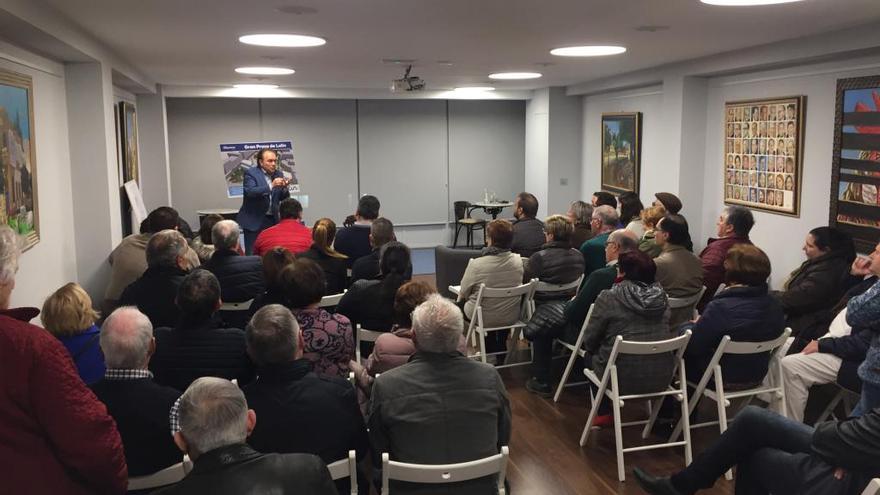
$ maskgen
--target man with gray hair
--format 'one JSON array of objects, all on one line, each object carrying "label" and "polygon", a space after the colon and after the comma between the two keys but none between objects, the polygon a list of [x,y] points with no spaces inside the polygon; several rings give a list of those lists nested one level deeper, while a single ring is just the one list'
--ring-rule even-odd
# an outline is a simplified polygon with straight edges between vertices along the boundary
[{"label": "man with gray hair", "polygon": [[[391,221],[384,217],[379,217],[373,221],[370,227],[369,241],[372,249],[371,254],[358,258],[352,265],[352,272],[351,279],[352,283],[361,279],[369,280],[378,279],[380,274],[379,269],[380,253],[381,247],[390,242],[397,240],[394,231],[394,227]],[[410,280],[412,275],[412,268],[411,263],[404,276],[406,280]]]},{"label": "man with gray hair", "polygon": [[256,413],[250,409],[242,391],[234,384],[221,378],[203,377],[192,383],[181,397],[179,407],[180,430],[174,434],[174,440],[178,447],[194,461],[193,470],[178,484],[155,493],[165,495],[202,493],[216,495],[260,495],[270,493],[280,495],[297,495],[302,494],[333,495],[337,493],[325,464],[316,456],[309,454],[261,454],[245,443],[256,424]]},{"label": "man with gray hair", "polygon": [[[216,223],[212,230],[212,240],[216,251],[203,267],[213,273],[220,283],[222,301],[230,303],[239,303],[249,301],[264,292],[265,286],[261,258],[257,256],[244,256],[239,245],[240,229],[238,224],[231,220],[224,220]],[[238,328],[244,328],[247,322],[248,312],[244,311],[221,311],[220,315],[228,325]]]},{"label": "man with gray hair", "polygon": [[152,325],[147,317],[135,307],[124,306],[117,309],[105,320],[100,333],[100,344],[107,367],[104,378],[91,387],[96,396],[106,405],[109,413],[114,419],[121,436],[130,477],[148,475],[180,462],[182,457],[169,434],[170,409],[181,394],[178,390],[157,384],[147,367],[155,348]]},{"label": "man with gray hair", "polygon": [[[450,301],[435,293],[415,309],[412,316],[413,340],[417,350],[408,363],[380,375],[373,384],[368,422],[376,462],[381,461],[381,452],[388,452],[392,460],[411,463],[442,464],[470,461],[497,454],[501,446],[509,444],[511,429],[511,412],[506,390],[500,376],[493,367],[468,358],[456,350],[463,330],[463,317],[460,309]],[[495,493],[495,478],[481,478],[473,481],[451,483],[443,492],[456,494]],[[436,488],[403,483],[392,483],[392,492],[403,494],[438,493]]]},{"label": "man with gray hair", "polygon": [[178,287],[191,268],[186,256],[189,247],[185,238],[176,230],[167,229],[154,234],[147,243],[146,251],[147,269],[143,275],[125,289],[120,298],[120,306],[135,306],[147,316],[155,327],[175,325],[179,316],[179,311],[175,304],[175,299]]},{"label": "man with gray hair", "polygon": [[605,244],[610,234],[619,224],[619,217],[617,211],[609,205],[601,205],[594,209],[591,220],[591,230],[594,234],[592,238],[584,243],[579,249],[584,256],[585,266],[584,276],[587,277],[594,271],[601,268],[606,265],[605,252]]}]

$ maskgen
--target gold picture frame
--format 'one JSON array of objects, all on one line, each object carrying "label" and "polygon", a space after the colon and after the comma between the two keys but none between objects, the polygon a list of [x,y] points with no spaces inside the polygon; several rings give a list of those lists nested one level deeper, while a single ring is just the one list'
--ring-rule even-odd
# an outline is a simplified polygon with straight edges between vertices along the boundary
[{"label": "gold picture frame", "polygon": [[31,76],[0,69],[0,172],[0,221],[10,226],[26,240],[23,250],[30,249],[40,241],[36,154],[36,142],[34,122],[33,83]]}]

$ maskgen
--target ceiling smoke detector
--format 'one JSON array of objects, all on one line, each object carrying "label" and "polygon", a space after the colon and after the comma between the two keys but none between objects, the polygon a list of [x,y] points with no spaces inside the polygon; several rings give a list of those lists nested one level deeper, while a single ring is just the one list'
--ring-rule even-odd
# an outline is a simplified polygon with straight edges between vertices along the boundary
[{"label": "ceiling smoke detector", "polygon": [[425,81],[417,76],[411,76],[412,65],[408,65],[404,75],[402,78],[392,80],[390,90],[394,93],[405,91],[407,92],[420,91],[425,88]]}]

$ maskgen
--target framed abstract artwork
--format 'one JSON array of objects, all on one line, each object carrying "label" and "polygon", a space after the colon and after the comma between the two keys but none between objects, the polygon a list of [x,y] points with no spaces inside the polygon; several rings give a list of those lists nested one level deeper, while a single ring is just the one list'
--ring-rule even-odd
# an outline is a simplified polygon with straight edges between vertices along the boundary
[{"label": "framed abstract artwork", "polygon": [[601,159],[601,185],[603,190],[619,193],[630,191],[638,194],[640,181],[641,125],[641,112],[615,113],[602,114]]},{"label": "framed abstract artwork", "polygon": [[133,180],[139,183],[139,169],[138,136],[136,109],[134,105],[128,102],[123,101],[118,103],[119,133],[121,145],[121,149],[123,184],[129,181]]},{"label": "framed abstract artwork", "polygon": [[803,137],[805,121],[806,96],[789,97],[731,102],[725,103],[723,174],[723,183],[725,204],[734,204],[784,215],[799,216],[802,173]]},{"label": "framed abstract artwork", "polygon": [[880,76],[872,76],[837,80],[837,89],[832,167],[832,183],[829,225],[839,228],[852,236],[859,252],[871,252],[880,239],[880,198],[877,193],[880,186]]},{"label": "framed abstract artwork", "polygon": [[34,133],[33,98],[33,80],[28,76],[0,69],[0,173],[0,221],[8,225],[25,238],[26,242],[24,249],[29,249],[39,241],[39,223],[35,152],[36,139]]}]

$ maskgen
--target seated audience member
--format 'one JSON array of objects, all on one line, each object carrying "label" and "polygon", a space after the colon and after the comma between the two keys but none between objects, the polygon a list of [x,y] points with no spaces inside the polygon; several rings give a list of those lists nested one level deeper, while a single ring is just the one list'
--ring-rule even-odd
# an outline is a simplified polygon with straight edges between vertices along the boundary
[{"label": "seated audience member", "polygon": [[264,306],[271,304],[280,304],[285,305],[287,302],[284,292],[280,286],[278,277],[283,269],[294,261],[295,257],[290,251],[283,247],[276,247],[263,254],[261,260],[266,290],[260,295],[256,297],[251,305],[249,314],[252,314]]},{"label": "seated audience member", "polygon": [[393,324],[393,306],[394,296],[397,290],[405,281],[406,270],[411,265],[410,248],[399,242],[393,241],[384,245],[380,251],[380,278],[375,280],[360,280],[352,285],[341,299],[337,308],[337,313],[346,316],[350,321],[353,329],[360,325],[364,328],[377,331],[389,331]]},{"label": "seated audience member", "polygon": [[312,230],[313,243],[308,251],[302,253],[300,257],[311,259],[319,264],[324,272],[326,283],[326,294],[332,295],[344,292],[347,286],[347,272],[348,260],[347,256],[338,252],[332,247],[336,232],[336,225],[330,218],[321,218],[315,224]]},{"label": "seated audience member", "polygon": [[[847,303],[847,310],[846,323],[855,328],[868,327],[873,333],[870,346],[866,354],[865,361],[858,367],[858,375],[862,383],[860,401],[851,413],[852,417],[859,417],[880,406],[880,333],[880,328],[877,324],[880,319],[880,281],[874,283],[866,292],[850,299]],[[870,255],[870,262],[862,262],[857,265],[857,269],[863,274],[880,275],[880,243]]]},{"label": "seated audience member", "polygon": [[177,390],[156,384],[147,366],[155,349],[152,325],[145,315],[133,307],[120,307],[105,320],[101,333],[101,346],[108,368],[103,379],[90,387],[96,396],[104,403],[115,422],[122,438],[129,476],[144,476],[181,462],[182,457],[170,434],[169,412],[181,393]]},{"label": "seated audience member", "polygon": [[[119,300],[124,289],[139,278],[147,270],[148,266],[145,254],[148,242],[154,234],[163,230],[178,230],[179,216],[176,210],[170,207],[159,207],[151,212],[141,224],[140,233],[127,236],[111,253],[108,259],[111,266],[111,278],[105,293],[105,309],[108,313],[119,304]],[[188,270],[199,266],[199,256],[191,249],[187,249],[185,256],[187,263],[185,269]]]},{"label": "seated audience member", "polygon": [[624,192],[617,198],[620,206],[620,224],[625,228],[634,232],[638,238],[643,236],[645,232],[645,228],[640,218],[641,212],[645,209],[638,195],[633,192]]},{"label": "seated audience member", "polygon": [[603,267],[606,263],[604,254],[605,244],[610,233],[614,230],[619,223],[619,219],[616,211],[609,205],[603,205],[595,208],[592,215],[591,226],[593,237],[584,243],[579,249],[584,258],[585,264],[584,275],[588,276],[594,271]]},{"label": "seated audience member", "polygon": [[736,467],[735,492],[749,495],[786,494],[859,494],[880,470],[880,411],[874,410],[859,418],[839,422],[831,421],[820,424],[815,429],[756,406],[749,406],[738,414],[727,430],[708,449],[697,455],[689,466],[670,477],[655,477],[636,467],[634,473],[637,482],[647,493],[659,495],[685,495],[709,488],[730,468]]},{"label": "seated audience member", "polygon": [[372,250],[369,240],[371,223],[379,217],[380,203],[376,197],[371,195],[365,195],[360,198],[355,215],[355,223],[345,227],[339,231],[333,244],[336,251],[347,256],[348,262],[347,268],[351,267],[354,262],[361,257],[369,255]]},{"label": "seated audience member", "polygon": [[[352,266],[351,283],[362,279],[371,280],[379,277],[379,260],[381,247],[389,242],[397,240],[394,232],[394,228],[392,222],[384,217],[380,217],[373,221],[370,227],[370,232],[369,239],[372,249],[371,253],[356,260]],[[412,267],[410,266],[405,276],[406,280],[410,280],[412,275]]]},{"label": "seated audience member", "polygon": [[[457,301],[464,304],[464,316],[469,320],[477,317],[474,313],[481,283],[488,288],[509,288],[521,285],[523,276],[523,266],[520,256],[509,251],[513,236],[512,225],[505,220],[498,219],[490,222],[486,227],[487,242],[488,246],[482,250],[482,256],[470,259],[463,275]],[[516,322],[520,316],[521,297],[484,299],[481,303],[483,323],[485,327],[498,327]],[[486,335],[486,353],[503,351],[510,331],[495,331]]]},{"label": "seated audience member", "polygon": [[591,200],[591,205],[595,208],[605,205],[609,206],[616,211],[618,204],[617,199],[612,193],[604,191],[598,191],[593,193]]},{"label": "seated audience member", "polygon": [[256,413],[249,408],[241,389],[229,381],[212,377],[204,377],[195,381],[181,396],[179,409],[180,429],[174,436],[175,444],[195,462],[192,470],[180,483],[153,493],[160,495],[210,494],[215,495],[260,495],[269,493],[283,495],[305,494],[324,495],[336,495],[337,491],[324,462],[317,456],[303,453],[285,454],[261,454],[248,445],[246,439],[256,426]]},{"label": "seated audience member", "polygon": [[655,200],[652,205],[655,206],[663,206],[666,211],[670,214],[678,214],[683,207],[681,200],[674,194],[666,192],[655,193]]},{"label": "seated audience member", "polygon": [[783,286],[783,291],[774,293],[780,300],[786,315],[786,325],[791,328],[795,341],[788,352],[799,352],[810,341],[815,339],[823,333],[822,325],[816,323],[831,320],[830,310],[848,288],[850,267],[855,258],[855,250],[853,242],[849,235],[834,228],[826,227],[819,227],[810,231],[806,238],[803,250],[807,258],[800,267],[793,272]]},{"label": "seated audience member", "polygon": [[724,280],[725,274],[724,262],[728,251],[733,246],[741,243],[750,244],[749,233],[754,224],[754,219],[750,210],[739,206],[729,206],[724,209],[717,222],[717,238],[709,239],[706,246],[699,256],[702,264],[703,272],[703,285],[707,288],[697,308],[702,311],[713,297],[721,284]]},{"label": "seated audience member", "polygon": [[27,322],[39,313],[35,308],[10,308],[10,299],[14,288],[22,240],[10,227],[3,224],[0,228],[0,378],[0,457],[3,461],[3,484],[10,493],[85,495],[93,494],[114,495],[126,492],[127,472],[121,439],[113,421],[102,403],[95,398],[81,379],[65,348],[59,340],[43,329]]},{"label": "seated audience member", "polygon": [[[212,237],[215,247],[215,251],[208,263],[203,266],[216,276],[221,288],[221,297],[224,302],[233,303],[239,303],[252,300],[262,293],[265,289],[261,259],[257,256],[246,256],[242,254],[239,244],[240,230],[238,224],[231,220],[224,220],[217,223],[212,230]],[[242,328],[246,323],[249,313],[245,311],[222,311],[221,316],[228,325]]]},{"label": "seated audience member", "polygon": [[45,328],[59,339],[70,354],[80,376],[86,384],[95,383],[104,376],[105,363],[99,344],[100,331],[95,323],[100,315],[92,308],[91,299],[82,287],[74,283],[68,283],[49,296],[44,303],[41,313],[41,319]]},{"label": "seated audience member", "polygon": [[119,301],[120,305],[135,306],[147,316],[155,327],[176,325],[179,317],[179,312],[175,300],[178,288],[189,271],[189,264],[186,258],[186,253],[189,248],[183,236],[175,230],[164,230],[153,235],[147,244],[146,255],[148,267],[141,277],[131,284],[123,291]]},{"label": "seated audience member", "polygon": [[533,348],[532,378],[526,382],[526,389],[541,396],[550,397],[554,389],[550,384],[550,377],[553,343],[554,339],[558,337],[571,344],[575,343],[590,307],[601,292],[611,288],[618,276],[617,265],[620,254],[637,249],[637,240],[634,232],[624,229],[619,229],[610,234],[605,244],[606,266],[592,272],[584,281],[575,297],[562,305],[564,324],[532,337]]},{"label": "seated audience member", "polygon": [[[412,315],[414,340],[417,350],[407,364],[381,374],[373,384],[368,423],[374,462],[381,462],[381,453],[388,452],[392,460],[411,463],[442,464],[470,461],[497,454],[501,446],[509,444],[511,429],[511,411],[503,380],[493,368],[464,356],[456,350],[464,329],[461,311],[450,301],[434,294],[416,308]],[[497,491],[495,476],[462,482],[454,482],[443,486],[448,493],[493,493]],[[392,492],[400,494],[437,493],[436,487],[392,482]]]},{"label": "seated audience member", "polygon": [[207,263],[214,251],[214,247],[212,237],[212,231],[215,224],[223,220],[222,216],[218,214],[208,214],[202,221],[198,235],[189,242],[190,246],[197,254],[201,264]]},{"label": "seated audience member", "polygon": [[[692,244],[686,220],[681,215],[673,214],[668,214],[657,224],[655,240],[662,250],[661,254],[654,259],[656,266],[656,280],[664,289],[668,297],[675,298],[687,298],[697,295],[702,288],[702,280],[703,274],[701,260],[691,252],[689,248]],[[671,309],[670,324],[673,328],[686,321],[693,319],[695,305]]]},{"label": "seated audience member", "polygon": [[[762,250],[749,244],[737,244],[728,250],[723,263],[725,289],[717,294],[709,303],[695,324],[689,326],[693,332],[685,352],[686,370],[690,382],[698,383],[723,337],[728,334],[734,342],[756,342],[772,340],[780,336],[785,328],[784,314],[778,301],[768,294],[767,280],[771,272],[770,260]],[[725,387],[736,384],[746,387],[759,384],[767,374],[770,355],[765,353],[759,355],[725,356],[721,362]]]},{"label": "seated audience member", "polygon": [[237,379],[243,386],[253,378],[253,367],[246,353],[244,332],[236,328],[225,328],[217,313],[221,303],[220,295],[221,289],[216,277],[210,272],[200,269],[188,275],[180,285],[176,298],[181,316],[177,325],[172,328],[156,328],[154,333],[156,341],[156,351],[149,365],[157,382],[183,391],[196,379],[203,376],[215,376],[228,379]]},{"label": "seated audience member", "polygon": [[590,225],[593,211],[593,207],[589,204],[583,201],[578,200],[571,203],[567,215],[574,226],[574,231],[571,238],[570,246],[575,249],[579,249],[581,245],[593,236]]},{"label": "seated audience member", "polygon": [[302,224],[302,215],[303,207],[297,199],[287,198],[279,202],[279,223],[260,232],[256,239],[253,249],[253,255],[261,256],[273,248],[278,247],[284,247],[294,254],[300,253],[308,250],[312,242],[310,229]]},{"label": "seated audience member", "polygon": [[664,207],[662,206],[652,206],[643,210],[641,217],[642,223],[645,228],[645,232],[639,242],[639,250],[654,258],[660,255],[662,248],[656,242],[656,227],[659,222],[667,213]]},{"label": "seated audience member", "polygon": [[[669,339],[669,312],[667,296],[660,284],[655,281],[656,266],[651,258],[642,252],[633,250],[620,254],[617,265],[620,282],[597,295],[591,318],[585,331],[586,366],[594,371],[598,377],[602,377],[617,336],[621,336],[628,341],[656,341]],[[641,356],[628,355],[617,358],[619,391],[622,395],[643,393],[659,389],[672,378],[673,358],[671,354]],[[612,420],[610,412],[611,404],[603,397],[594,426],[609,425]]]},{"label": "seated audience member", "polygon": [[523,192],[517,195],[514,205],[514,215],[516,219],[513,223],[513,239],[511,245],[512,252],[526,258],[540,250],[545,242],[544,229],[543,223],[536,218],[539,206],[538,200],[531,193]]},{"label": "seated audience member", "polygon": [[[564,284],[574,282],[584,273],[584,258],[578,250],[570,247],[570,238],[573,232],[573,227],[567,218],[561,215],[552,215],[545,220],[545,243],[541,250],[531,255],[527,261],[523,281],[527,282],[533,278],[549,284]],[[559,299],[568,299],[575,294],[576,288],[566,293],[536,293],[535,300],[544,301]]]},{"label": "seated audience member", "polygon": [[[248,353],[259,368],[258,380],[243,388],[247,403],[261,417],[248,439],[248,444],[261,453],[308,453],[317,455],[328,464],[346,458],[349,450],[356,450],[358,459],[363,459],[367,454],[369,442],[363,417],[360,411],[355,390],[348,381],[337,377],[321,376],[311,372],[312,363],[304,357],[304,340],[297,321],[288,309],[279,305],[269,305],[258,311],[251,320],[246,331]],[[349,479],[337,484],[340,493],[349,494]],[[365,479],[359,485],[367,492],[369,487]]]},{"label": "seated audience member", "polygon": [[298,323],[303,341],[302,353],[305,359],[312,364],[312,370],[319,375],[347,377],[349,370],[349,361],[354,358],[354,338],[352,325],[348,318],[342,314],[330,313],[318,306],[324,294],[324,273],[314,261],[307,259],[296,259],[279,273],[279,286]]}]

